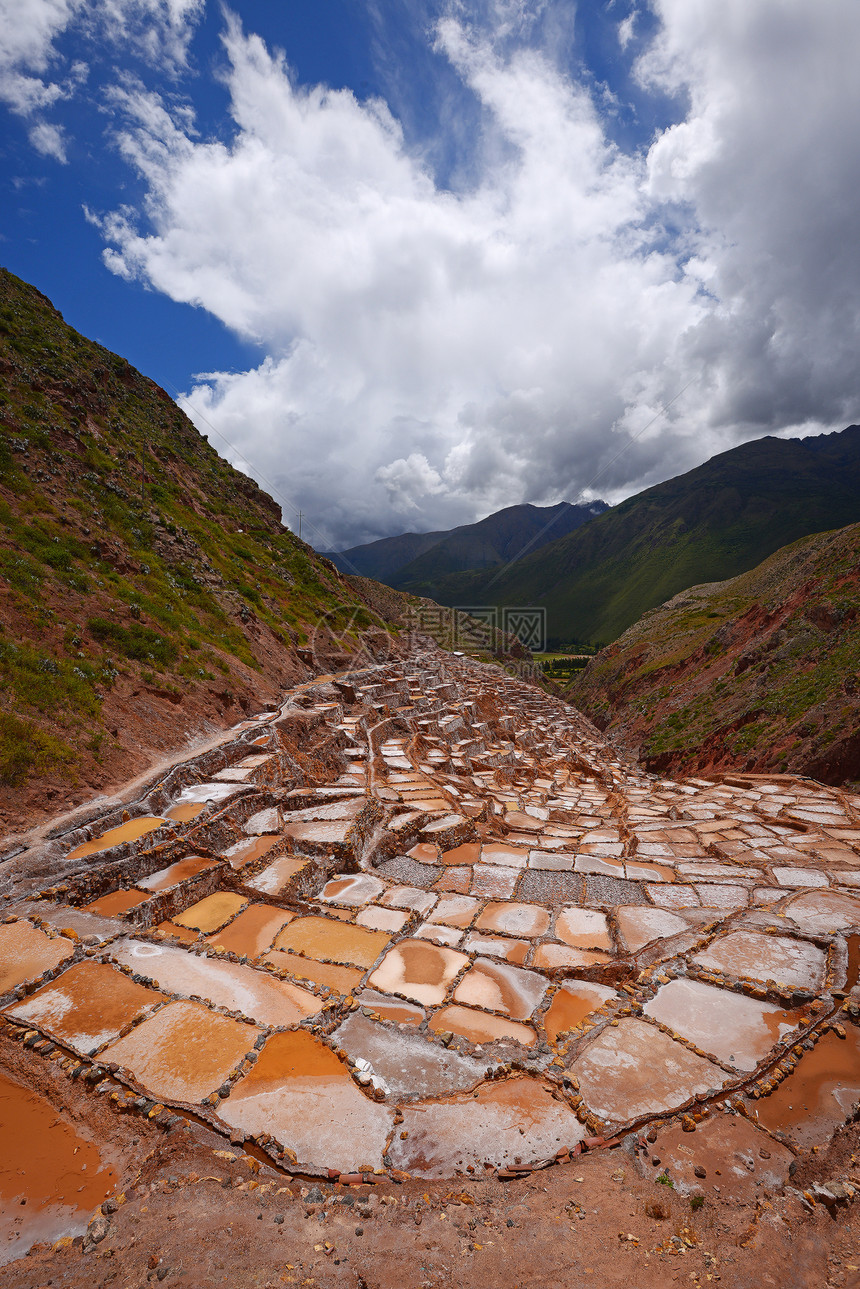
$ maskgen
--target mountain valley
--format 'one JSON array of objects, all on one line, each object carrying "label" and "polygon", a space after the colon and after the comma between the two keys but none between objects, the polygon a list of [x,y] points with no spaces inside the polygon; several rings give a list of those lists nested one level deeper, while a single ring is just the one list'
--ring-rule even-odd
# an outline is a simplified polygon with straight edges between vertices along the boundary
[{"label": "mountain valley", "polygon": [[[220,457],[161,389],[114,354],[74,332],[39,292],[0,272],[0,971],[0,1275],[9,1289],[149,1284],[205,1289],[226,1283],[376,1289],[411,1286],[557,1285],[780,1284],[789,1242],[795,1282],[853,1289],[860,1229],[860,743],[860,523],[831,529],[856,510],[860,427],[811,441],[760,440],[615,507],[515,507],[451,533],[409,534],[348,553],[376,575],[344,573],[285,528],[278,503]],[[546,680],[523,642],[426,594],[472,584],[475,606],[507,593],[571,613],[558,629],[614,635],[565,692]],[[694,572],[738,569],[736,577],[687,586]]]},{"label": "mountain valley", "polygon": [[748,442],[710,459],[695,469],[629,498],[568,533],[504,567],[440,575],[433,582],[433,598],[446,605],[536,605],[546,609],[549,643],[575,640],[609,644],[646,612],[692,585],[733,577],[754,567],[777,549],[810,534],[860,522],[860,426],[852,425],[841,432],[802,439],[765,438]]}]

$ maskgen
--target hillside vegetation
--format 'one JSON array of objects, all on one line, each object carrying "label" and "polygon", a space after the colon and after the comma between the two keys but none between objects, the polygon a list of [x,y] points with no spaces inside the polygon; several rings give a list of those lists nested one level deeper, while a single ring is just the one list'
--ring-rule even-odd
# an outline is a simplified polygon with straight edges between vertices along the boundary
[{"label": "hillside vegetation", "polygon": [[860,521],[860,426],[854,425],[841,432],[794,441],[767,437],[724,452],[696,469],[635,496],[498,573],[460,573],[437,579],[433,597],[445,604],[543,605],[547,610],[549,642],[574,639],[608,642],[618,637],[644,613],[691,585],[732,577],[753,567],[779,548],[806,535]]},{"label": "hillside vegetation", "polygon": [[39,291],[0,269],[0,785],[0,824],[11,825],[39,800],[80,794],[149,762],[154,751],[172,748],[186,736],[233,722],[306,673],[296,650],[307,644],[321,615],[336,634],[348,628],[354,634],[380,621],[333,567],[281,525],[279,505],[220,457],[163,390],[116,355],[75,332]]},{"label": "hillside vegetation", "polygon": [[637,753],[649,768],[688,773],[724,769],[797,772],[834,784],[860,779],[860,523],[836,531],[814,535],[785,547],[751,571],[728,581],[692,587],[646,615],[596,657],[568,690],[568,697],[628,751]]}]

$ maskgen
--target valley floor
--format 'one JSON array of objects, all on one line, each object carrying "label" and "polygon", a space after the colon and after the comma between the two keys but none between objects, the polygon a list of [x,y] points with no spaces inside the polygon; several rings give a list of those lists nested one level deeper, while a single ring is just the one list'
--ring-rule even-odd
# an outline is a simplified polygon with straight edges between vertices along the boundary
[{"label": "valley floor", "polygon": [[0,865],[0,1128],[0,1260],[3,1285],[342,1285],[662,1285],[668,1283],[860,1286],[860,1132],[853,1117],[860,1086],[860,796],[788,775],[663,780],[623,761],[578,712],[499,670],[426,646],[408,659],[301,685],[217,744],[139,785],[120,803],[50,827]]}]

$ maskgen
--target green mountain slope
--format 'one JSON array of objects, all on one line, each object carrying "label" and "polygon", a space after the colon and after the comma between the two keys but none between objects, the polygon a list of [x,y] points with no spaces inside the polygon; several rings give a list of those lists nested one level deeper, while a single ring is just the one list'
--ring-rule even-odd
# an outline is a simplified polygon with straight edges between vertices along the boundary
[{"label": "green mountain slope", "polygon": [[551,507],[520,505],[497,512],[474,524],[455,529],[441,541],[400,569],[391,581],[395,586],[433,598],[439,578],[466,570],[491,568],[522,557],[531,550],[537,550],[586,524],[608,508],[603,501],[580,505],[563,502]]},{"label": "green mountain slope", "polygon": [[222,460],[165,392],[121,358],[76,333],[38,290],[0,269],[0,783],[17,791],[0,790],[0,824],[12,825],[40,793],[74,797],[79,788],[115,781],[190,735],[230,724],[306,673],[296,648],[306,644],[322,614],[336,631],[350,624],[353,631],[379,621],[335,570],[281,524],[279,506],[252,481]]},{"label": "green mountain slope", "polygon": [[647,610],[692,584],[731,577],[752,567],[780,547],[805,535],[860,520],[860,427],[854,425],[841,432],[797,441],[767,437],[724,452],[694,470],[626,500],[568,536],[551,543],[493,576],[478,572],[455,574],[436,581],[434,598],[445,604],[544,605],[547,611],[550,639],[613,640]]},{"label": "green mountain slope", "polygon": [[409,532],[351,548],[342,552],[327,552],[327,557],[343,574],[367,577],[381,581],[387,581],[397,573],[399,569],[446,537],[447,531],[441,530],[422,534]]},{"label": "green mountain slope", "polygon": [[460,571],[492,567],[521,556],[524,551],[537,548],[576,529],[607,509],[606,502],[597,501],[576,506],[564,501],[548,508],[525,504],[505,508],[476,523],[460,526],[452,530],[421,534],[409,533],[354,548],[331,557],[336,566],[346,573],[357,572],[419,595],[432,597],[436,578]]},{"label": "green mountain slope", "polygon": [[692,587],[646,615],[594,659],[570,688],[568,697],[627,750],[639,754],[649,768],[687,773],[730,769],[797,772],[836,784],[860,779],[860,523],[833,532],[819,533],[782,548],[757,567],[731,580]]}]

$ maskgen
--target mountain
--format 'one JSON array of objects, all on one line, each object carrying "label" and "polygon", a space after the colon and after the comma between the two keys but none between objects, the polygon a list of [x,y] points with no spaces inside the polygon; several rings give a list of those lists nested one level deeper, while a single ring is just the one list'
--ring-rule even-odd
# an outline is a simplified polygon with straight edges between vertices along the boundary
[{"label": "mountain", "polygon": [[0,269],[0,785],[0,831],[137,772],[193,738],[201,738],[254,712],[289,685],[345,656],[339,635],[348,628],[354,634],[383,623],[335,569],[282,525],[278,504],[220,457],[165,392],[119,357],[75,332],[39,291]]},{"label": "mountain", "polygon": [[410,532],[357,546],[341,552],[326,552],[327,556],[339,571],[349,575],[369,577],[383,582],[397,573],[399,569],[449,535],[446,529],[422,534]]},{"label": "mountain", "polygon": [[384,539],[329,556],[334,564],[345,573],[367,576],[423,596],[432,596],[435,583],[441,576],[466,570],[494,567],[520,557],[524,551],[535,549],[576,529],[607,509],[606,502],[597,501],[580,505],[562,502],[548,508],[524,504],[505,508],[474,524],[463,525],[452,530],[422,534],[410,533]]},{"label": "mountain", "polygon": [[434,598],[445,604],[486,604],[546,607],[549,639],[612,641],[648,610],[693,584],[729,578],[753,567],[777,549],[808,534],[860,521],[860,426],[853,425],[841,432],[802,439],[763,438],[724,452],[695,469],[630,498],[565,537],[552,542],[497,573],[471,572],[439,577],[434,586]]},{"label": "mountain", "polygon": [[568,697],[617,742],[655,771],[689,774],[731,770],[801,773],[835,785],[860,779],[860,523],[836,531],[816,534],[780,549],[752,570],[726,581],[691,587],[643,617],[594,659],[569,690]]}]

